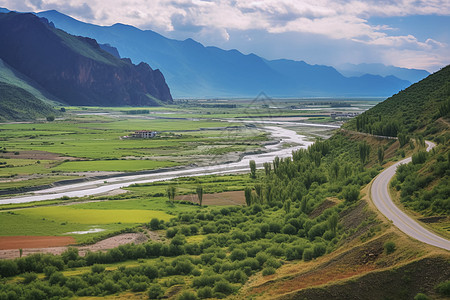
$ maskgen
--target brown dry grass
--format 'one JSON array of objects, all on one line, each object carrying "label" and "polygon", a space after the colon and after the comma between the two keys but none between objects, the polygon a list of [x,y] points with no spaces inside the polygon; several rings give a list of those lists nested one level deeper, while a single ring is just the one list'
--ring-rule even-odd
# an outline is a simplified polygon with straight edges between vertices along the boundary
[{"label": "brown dry grass", "polygon": [[[203,205],[213,205],[217,206],[232,205],[245,205],[245,197],[243,191],[231,191],[227,192],[208,194],[203,194]],[[192,194],[188,195],[180,195],[175,197],[175,200],[182,201],[187,201],[195,203],[198,203],[198,198],[196,194]]]}]

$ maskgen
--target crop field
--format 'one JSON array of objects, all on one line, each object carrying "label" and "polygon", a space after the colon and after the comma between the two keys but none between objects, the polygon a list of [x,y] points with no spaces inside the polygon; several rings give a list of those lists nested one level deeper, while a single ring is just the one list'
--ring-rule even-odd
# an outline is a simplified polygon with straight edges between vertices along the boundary
[{"label": "crop field", "polygon": [[73,172],[96,171],[122,171],[120,172],[132,171],[151,170],[164,167],[169,167],[176,166],[177,163],[168,161],[164,161],[138,160],[130,160],[104,161],[98,160],[100,161],[73,161],[65,162],[51,169],[56,171]]},{"label": "crop field", "polygon": [[[165,195],[168,186],[175,186],[177,195],[195,194],[195,188],[200,184],[204,187],[205,197],[209,194],[230,191],[241,190],[248,184],[252,182],[248,175],[227,175],[225,176],[205,176],[197,178],[181,178],[176,180],[137,185],[126,188],[130,192],[114,196],[108,196],[90,197],[83,200],[88,202],[73,203],[69,205],[54,206],[56,204],[63,204],[68,200],[56,200],[48,202],[33,204],[38,205],[44,204],[53,206],[45,206],[32,207],[28,204],[18,205],[1,205],[0,209],[6,209],[0,212],[0,236],[71,236],[79,243],[90,241],[94,238],[104,236],[128,228],[133,228],[149,222],[154,218],[167,222],[178,214],[188,212],[194,213],[200,209],[207,211],[214,209],[213,206],[201,208],[197,205],[186,204],[176,201],[172,204]],[[84,234],[72,233],[78,231],[88,231],[94,229],[100,229],[104,231]],[[20,209],[10,209],[23,207]]]}]

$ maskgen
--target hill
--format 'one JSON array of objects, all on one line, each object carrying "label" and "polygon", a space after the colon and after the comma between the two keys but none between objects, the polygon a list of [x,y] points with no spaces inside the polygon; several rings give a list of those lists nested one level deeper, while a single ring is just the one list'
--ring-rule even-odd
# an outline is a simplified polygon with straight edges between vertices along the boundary
[{"label": "hill", "polygon": [[162,74],[159,70],[152,70],[148,64],[144,63],[133,65],[129,59],[120,59],[101,49],[97,42],[93,39],[71,35],[61,30],[54,28],[47,20],[39,18],[32,14],[22,14],[11,12],[6,14],[0,12],[0,38],[2,42],[0,49],[0,58],[15,69],[33,80],[49,92],[64,102],[71,105],[107,105],[111,106],[130,105],[158,105],[162,102],[171,102],[172,98],[168,87]]},{"label": "hill", "polygon": [[46,92],[44,88],[26,76],[15,70],[7,64],[0,58],[0,81],[23,89],[27,91],[40,100],[50,105],[59,105],[61,104],[59,99],[47,92]]},{"label": "hill", "polygon": [[128,25],[118,24],[111,26],[99,26],[78,21],[54,10],[37,13],[37,15],[46,18],[60,28],[72,34],[87,36],[95,39],[100,43],[108,43],[117,49],[122,57],[129,57],[135,62],[144,61],[160,69],[164,74],[173,94],[178,98],[187,97],[253,97],[262,91],[274,97],[327,96],[389,96],[410,85],[409,81],[399,79],[393,76],[384,77],[376,75],[369,75],[347,78],[331,67],[316,65],[310,65],[302,61],[284,60],[268,61],[254,54],[245,55],[237,50],[225,50],[215,47],[206,47],[190,38],[183,41],[170,39],[150,30],[142,30]]},{"label": "hill", "polygon": [[382,64],[376,63],[368,64],[364,63],[362,64],[345,64],[337,66],[336,68],[339,72],[345,76],[361,76],[365,74],[370,74],[374,75],[387,76],[392,75],[397,77],[401,79],[410,81],[412,83],[416,83],[431,74],[425,70],[403,68],[392,66],[387,66]]},{"label": "hill", "polygon": [[9,121],[26,121],[38,118],[44,118],[50,116],[54,116],[57,112],[49,105],[45,103],[26,90],[4,82],[0,82],[0,122]]},{"label": "hill", "polygon": [[449,118],[450,108],[450,65],[435,73],[373,107],[348,123],[343,127],[350,129],[372,134],[379,135],[397,136],[398,133],[410,133],[423,132],[426,136],[434,132],[435,122],[439,117]]}]

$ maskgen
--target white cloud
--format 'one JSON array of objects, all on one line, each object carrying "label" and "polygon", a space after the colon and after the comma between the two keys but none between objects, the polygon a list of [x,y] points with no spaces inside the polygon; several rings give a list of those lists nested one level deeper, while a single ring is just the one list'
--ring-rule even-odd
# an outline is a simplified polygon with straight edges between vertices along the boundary
[{"label": "white cloud", "polygon": [[436,51],[443,48],[448,49],[448,45],[440,41],[431,39],[421,40],[410,34],[394,36],[395,29],[385,25],[373,25],[368,22],[371,17],[398,17],[416,15],[431,15],[450,16],[450,0],[275,0],[111,0],[0,0],[0,6],[20,10],[41,10],[56,9],[80,20],[105,25],[111,25],[118,22],[132,25],[144,29],[152,29],[167,35],[181,37],[194,37],[207,44],[217,44],[222,45],[230,39],[229,31],[243,31],[262,30],[272,34],[293,33],[300,33],[320,35],[333,40],[344,40],[398,51],[406,49],[413,51]]}]

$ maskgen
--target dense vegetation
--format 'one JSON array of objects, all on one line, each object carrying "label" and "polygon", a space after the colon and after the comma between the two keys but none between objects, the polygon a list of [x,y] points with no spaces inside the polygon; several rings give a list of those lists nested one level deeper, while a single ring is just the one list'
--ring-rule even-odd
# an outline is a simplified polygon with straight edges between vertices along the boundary
[{"label": "dense vegetation", "polygon": [[[0,299],[15,299],[19,297],[30,299],[61,298],[74,296],[102,296],[122,291],[145,292],[152,298],[160,298],[172,285],[182,285],[184,290],[179,299],[212,298],[222,298],[238,291],[251,275],[261,271],[263,276],[273,274],[285,261],[300,260],[309,261],[332,251],[356,229],[344,228],[339,222],[339,215],[352,207],[358,198],[361,185],[368,183],[377,172],[373,169],[366,169],[362,166],[358,151],[350,141],[340,134],[329,140],[316,143],[308,149],[294,152],[292,158],[276,159],[272,164],[266,163],[263,172],[257,172],[247,188],[247,207],[224,207],[220,209],[200,208],[195,212],[180,213],[177,217],[167,222],[153,219],[146,226],[153,230],[165,230],[168,240],[164,242],[149,242],[144,244],[120,246],[105,253],[89,253],[84,257],[79,256],[76,249],[70,249],[60,256],[36,254],[11,261],[6,260],[0,261],[0,276],[5,277],[19,275],[23,278],[18,284],[6,278],[0,283]],[[314,213],[328,196],[337,196],[342,199],[336,206]],[[121,266],[106,270],[104,265],[131,260],[140,260],[139,266],[129,267]],[[82,268],[78,275],[68,276],[64,271],[70,268]],[[44,272],[45,277],[37,276]]]},{"label": "dense vegetation", "polygon": [[420,151],[414,154],[412,158],[412,163],[399,166],[396,177],[391,184],[395,189],[400,191],[400,200],[406,207],[426,215],[441,215],[448,216],[450,212],[450,151],[448,151],[448,141],[446,145],[441,145],[430,153],[424,151]]},{"label": "dense vegetation", "polygon": [[24,89],[0,81],[0,122],[11,120],[17,121],[30,120],[38,118],[45,118],[50,116],[54,116],[57,112],[51,107]]},{"label": "dense vegetation", "polygon": [[441,117],[449,118],[450,110],[450,66],[448,66],[382,102],[349,122],[344,127],[362,132],[378,135],[397,136],[399,133],[410,134],[420,129],[428,128],[433,126],[433,121]]}]

